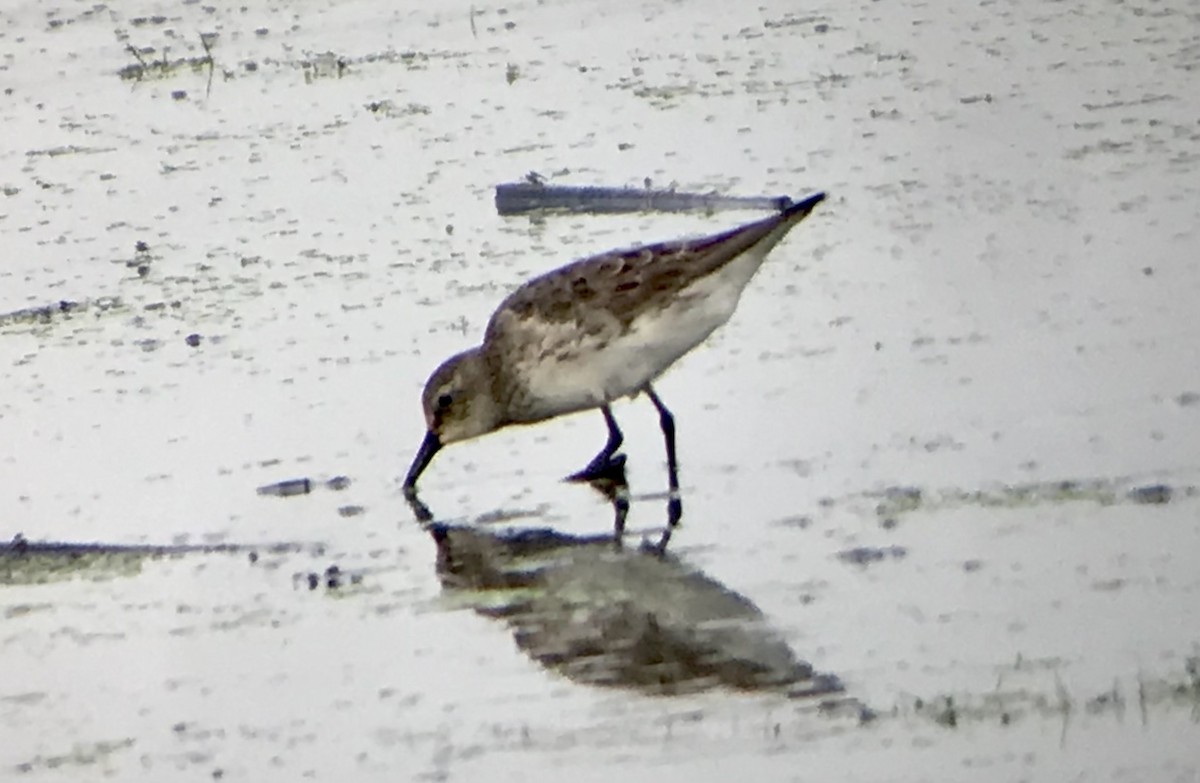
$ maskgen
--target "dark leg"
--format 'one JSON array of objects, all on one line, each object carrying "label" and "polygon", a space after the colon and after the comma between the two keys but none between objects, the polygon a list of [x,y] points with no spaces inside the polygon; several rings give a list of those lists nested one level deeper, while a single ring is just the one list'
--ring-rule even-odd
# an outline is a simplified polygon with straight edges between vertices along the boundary
[{"label": "dark leg", "polygon": [[598,455],[583,469],[567,477],[568,481],[589,481],[602,477],[613,468],[613,457],[623,442],[623,436],[608,404],[600,406],[609,430],[607,443]]},{"label": "dark leg", "polygon": [[627,486],[622,486],[617,489],[613,499],[613,505],[615,514],[614,523],[614,544],[618,550],[623,546],[623,538],[627,516],[629,509],[629,495]]},{"label": "dark leg", "polygon": [[604,475],[592,480],[589,484],[608,498],[614,508],[614,544],[619,551],[623,545],[623,535],[630,506],[628,485],[624,468],[626,460],[625,455],[618,454],[613,456],[610,460]]},{"label": "dark leg", "polygon": [[672,529],[677,526],[682,516],[682,505],[679,493],[678,473],[675,440],[675,426],[673,416],[654,391],[651,386],[647,384],[645,391],[658,411],[660,418],[660,424],[665,440],[668,463],[668,472],[670,495],[668,503],[668,531],[664,536],[662,547],[664,547]]}]

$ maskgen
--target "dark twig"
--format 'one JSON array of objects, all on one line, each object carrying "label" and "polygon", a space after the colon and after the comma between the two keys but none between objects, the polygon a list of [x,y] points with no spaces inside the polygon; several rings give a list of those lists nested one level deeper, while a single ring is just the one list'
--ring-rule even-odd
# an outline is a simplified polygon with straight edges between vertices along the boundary
[{"label": "dark twig", "polygon": [[214,71],[214,60],[212,55],[211,46],[209,42],[209,36],[203,33],[199,33],[200,40],[203,48],[206,54],[206,58],[209,72],[206,87],[206,99],[210,97]]},{"label": "dark twig", "polygon": [[127,44],[126,49],[133,55],[140,65],[142,69],[142,74],[145,74],[149,67],[145,60],[141,56],[139,51],[131,44]]}]

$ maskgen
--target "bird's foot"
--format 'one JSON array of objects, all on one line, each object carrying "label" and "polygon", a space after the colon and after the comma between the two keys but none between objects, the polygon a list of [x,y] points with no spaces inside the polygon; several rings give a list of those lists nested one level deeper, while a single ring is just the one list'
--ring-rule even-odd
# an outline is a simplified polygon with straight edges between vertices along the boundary
[{"label": "bird's foot", "polygon": [[614,545],[619,551],[623,546],[623,538],[626,520],[630,507],[629,492],[625,471],[626,457],[622,454],[609,455],[602,452],[585,468],[569,476],[565,480],[573,482],[586,483],[606,497],[613,504],[614,514]]},{"label": "bird's foot", "polygon": [[622,454],[609,455],[605,454],[600,454],[581,470],[566,477],[566,481],[581,483],[595,483],[600,482],[624,485],[626,456]]}]

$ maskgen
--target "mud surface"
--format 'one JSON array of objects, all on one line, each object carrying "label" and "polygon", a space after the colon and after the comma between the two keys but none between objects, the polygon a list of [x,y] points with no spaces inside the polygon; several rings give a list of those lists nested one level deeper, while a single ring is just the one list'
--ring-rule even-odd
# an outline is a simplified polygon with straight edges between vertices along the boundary
[{"label": "mud surface", "polygon": [[[791,4],[526,2],[209,4],[15,2],[0,12],[0,542],[0,779],[39,781],[205,779],[656,780],[1195,780],[1200,778],[1200,316],[1200,117],[1195,99],[1200,17],[1194,3]],[[519,280],[595,251],[734,225],[758,213],[497,216],[493,188],[532,172],[553,183],[760,196],[828,191],[830,200],[771,256],[731,322],[657,386],[676,416],[686,512],[665,559],[645,558],[637,543],[658,537],[665,513],[661,434],[648,401],[619,405],[633,500],[625,551],[604,544],[614,513],[602,496],[559,479],[584,464],[605,439],[600,415],[581,415],[448,448],[421,480],[440,528],[417,525],[398,483],[424,431],[417,394],[434,365],[478,340],[491,310]],[[455,583],[444,544],[456,539],[497,582]]]}]

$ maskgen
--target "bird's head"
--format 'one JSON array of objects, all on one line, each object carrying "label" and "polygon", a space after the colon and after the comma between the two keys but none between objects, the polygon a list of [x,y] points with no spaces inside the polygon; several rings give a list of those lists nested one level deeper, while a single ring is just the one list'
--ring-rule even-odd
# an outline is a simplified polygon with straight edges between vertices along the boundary
[{"label": "bird's head", "polygon": [[414,460],[404,484],[406,491],[413,491],[419,475],[443,446],[482,435],[494,430],[499,426],[491,376],[481,351],[475,348],[453,356],[437,368],[426,383],[422,397],[427,433]]}]

